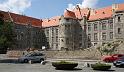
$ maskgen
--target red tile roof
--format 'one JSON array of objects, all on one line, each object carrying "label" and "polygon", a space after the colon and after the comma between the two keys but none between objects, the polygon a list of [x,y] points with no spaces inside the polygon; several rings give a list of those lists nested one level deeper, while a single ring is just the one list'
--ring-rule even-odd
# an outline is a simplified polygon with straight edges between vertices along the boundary
[{"label": "red tile roof", "polygon": [[[60,16],[56,16],[54,17],[53,17],[49,19],[43,19],[43,21],[42,26],[45,27],[55,26],[59,25],[59,22]],[[69,18],[76,18],[75,13],[71,11],[67,10],[64,12],[64,17]]]},{"label": "red tile roof", "polygon": [[[113,8],[111,7],[114,5],[106,7],[98,9],[82,8],[84,9],[79,8],[79,6],[78,6],[72,11],[66,10],[65,14],[64,12],[64,17],[76,18],[80,19],[84,16],[86,16],[89,20],[90,21],[95,20],[108,18],[112,17],[113,12]],[[43,22],[43,27],[56,26],[59,24],[59,20],[60,16],[59,16],[52,18],[48,19],[44,19]],[[115,11],[124,11],[124,4],[117,4],[115,5],[116,7]]]},{"label": "red tile roof", "polygon": [[88,16],[90,9],[89,8],[85,8],[81,9],[78,7],[74,9],[75,14],[78,19],[80,19],[84,16]]},{"label": "red tile roof", "polygon": [[[84,15],[85,16],[89,19],[89,21],[100,19],[108,18],[112,17],[113,11],[124,11],[124,4],[116,4],[114,5],[98,9],[94,9],[86,8],[81,9],[77,6],[73,11],[66,10],[64,13],[64,17],[75,18],[81,19]],[[0,11],[0,14],[1,12],[4,16],[4,20],[14,20],[12,21],[18,24],[24,24],[22,25],[32,24],[33,26],[42,27],[40,26],[46,27],[55,26],[59,25],[59,20],[60,16],[56,16],[49,19],[43,19],[42,21],[39,19],[34,18],[22,15],[12,13],[8,12]],[[112,9],[115,7],[115,10]]]},{"label": "red tile roof", "polygon": [[72,18],[76,19],[75,13],[66,9],[64,13],[64,17],[67,18]]},{"label": "red tile roof", "polygon": [[92,20],[103,19],[112,17],[113,13],[114,10],[115,12],[118,11],[124,11],[124,4],[115,4],[115,10],[114,7],[113,9],[114,5],[102,8],[94,10],[91,10],[91,11],[89,19],[91,21]]},{"label": "red tile roof", "polygon": [[116,4],[117,6],[116,11],[123,11],[124,9],[124,3],[120,4]]},{"label": "red tile roof", "polygon": [[108,7],[107,7],[95,10],[91,10],[89,18],[89,20],[94,20],[107,18],[112,17],[112,7],[110,6]]},{"label": "red tile roof", "polygon": [[49,19],[45,19],[41,20],[44,22],[42,22],[42,26],[45,27],[55,26],[59,25],[59,22],[60,16],[56,16],[54,17],[53,17]]},{"label": "red tile roof", "polygon": [[19,24],[25,25],[32,24],[32,26],[41,27],[42,27],[42,20],[40,19],[38,19],[26,16],[12,13],[8,12],[0,11],[1,15],[2,13],[4,17],[4,20],[13,20],[14,23]]}]

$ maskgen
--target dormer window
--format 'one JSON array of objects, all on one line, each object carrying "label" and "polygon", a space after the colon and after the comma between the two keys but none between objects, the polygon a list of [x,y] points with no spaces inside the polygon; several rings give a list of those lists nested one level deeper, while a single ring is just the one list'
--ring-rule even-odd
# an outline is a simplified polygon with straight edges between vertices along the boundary
[{"label": "dormer window", "polygon": [[102,13],[105,14],[105,12]]}]

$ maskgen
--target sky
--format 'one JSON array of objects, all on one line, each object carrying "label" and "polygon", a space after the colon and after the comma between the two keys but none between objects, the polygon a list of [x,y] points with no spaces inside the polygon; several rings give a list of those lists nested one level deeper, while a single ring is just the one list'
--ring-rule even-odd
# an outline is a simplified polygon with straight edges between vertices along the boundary
[{"label": "sky", "polygon": [[85,7],[94,8],[99,8],[109,6],[115,3],[124,3],[124,0],[0,0],[0,10],[5,11],[9,11],[14,13],[21,14],[28,16],[34,17],[36,18],[40,18],[44,19],[45,18],[49,18],[55,16],[61,16],[64,12],[65,9],[72,10],[73,10],[76,5],[78,5],[82,8],[87,8]]}]

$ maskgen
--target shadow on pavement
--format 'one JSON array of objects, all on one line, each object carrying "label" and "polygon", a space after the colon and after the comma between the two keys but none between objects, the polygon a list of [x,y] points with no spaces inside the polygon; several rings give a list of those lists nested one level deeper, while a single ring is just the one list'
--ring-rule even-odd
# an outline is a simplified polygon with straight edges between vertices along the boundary
[{"label": "shadow on pavement", "polygon": [[[72,69],[64,70],[65,71],[78,71],[83,69],[80,68],[76,68]],[[58,69],[57,69],[55,70],[60,70]]]},{"label": "shadow on pavement", "polygon": [[0,60],[0,63],[19,63],[17,59],[2,59],[4,60]]},{"label": "shadow on pavement", "polygon": [[99,71],[103,72],[101,71],[106,72],[106,71],[109,72],[109,71],[112,72],[116,70],[101,70],[103,71],[99,70],[93,70],[95,71]]}]

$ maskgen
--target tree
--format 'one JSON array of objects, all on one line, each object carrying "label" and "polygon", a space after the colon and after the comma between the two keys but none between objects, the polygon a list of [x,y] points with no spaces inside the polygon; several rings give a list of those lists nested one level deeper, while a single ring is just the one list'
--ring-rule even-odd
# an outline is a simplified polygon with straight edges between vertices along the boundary
[{"label": "tree", "polygon": [[117,49],[117,47],[124,41],[118,40],[117,41],[109,42],[111,43],[106,43],[101,46],[98,46],[96,49],[100,52],[101,56],[105,54],[106,55],[110,55],[114,53]]},{"label": "tree", "polygon": [[13,28],[13,23],[10,21],[4,21],[2,17],[0,19],[0,49],[5,49],[6,50],[8,48],[12,48],[13,44],[14,46],[15,40],[14,42],[15,38],[15,35],[13,31],[14,31]]}]

